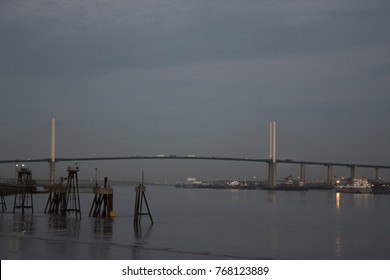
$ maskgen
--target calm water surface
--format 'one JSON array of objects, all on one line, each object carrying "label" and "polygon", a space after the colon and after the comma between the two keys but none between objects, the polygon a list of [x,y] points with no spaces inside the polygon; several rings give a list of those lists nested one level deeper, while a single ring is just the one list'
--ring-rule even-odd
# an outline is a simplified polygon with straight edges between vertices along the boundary
[{"label": "calm water surface", "polygon": [[147,186],[146,196],[155,222],[152,227],[147,216],[143,217],[141,228],[136,231],[133,226],[133,213],[135,194],[133,186],[115,186],[114,191],[114,207],[118,215],[113,219],[88,218],[94,195],[90,193],[81,193],[82,219],[77,219],[71,214],[65,218],[48,215],[43,212],[49,194],[38,194],[34,196],[34,214],[11,213],[14,197],[6,197],[8,212],[0,214],[0,259],[299,259],[390,259],[390,195],[354,194],[337,194],[332,191],[317,191],[299,192],[247,190],[191,189],[181,189],[170,186]]}]

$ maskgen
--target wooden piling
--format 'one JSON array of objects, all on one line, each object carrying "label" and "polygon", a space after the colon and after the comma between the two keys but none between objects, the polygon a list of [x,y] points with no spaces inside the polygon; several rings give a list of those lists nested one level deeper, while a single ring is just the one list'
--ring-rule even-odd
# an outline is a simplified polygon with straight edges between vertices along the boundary
[{"label": "wooden piling", "polygon": [[107,177],[105,177],[104,180],[104,187],[95,186],[94,190],[95,196],[89,213],[89,217],[111,217],[115,216],[115,212],[113,210],[113,189],[109,186],[107,186]]},{"label": "wooden piling", "polygon": [[61,181],[59,185],[54,185],[49,188],[49,195],[44,212],[51,214],[58,214],[65,215],[69,213],[74,212],[76,216],[81,218],[81,214],[79,193],[78,176],[78,167],[68,167],[68,178],[61,178]]},{"label": "wooden piling", "polygon": [[46,213],[53,214],[64,214],[65,209],[66,197],[66,186],[65,182],[66,178],[61,178],[60,184],[49,187],[49,195],[44,212]]},{"label": "wooden piling", "polygon": [[1,188],[0,191],[0,202],[2,211],[6,211],[7,208],[6,203],[4,196],[3,190]]}]

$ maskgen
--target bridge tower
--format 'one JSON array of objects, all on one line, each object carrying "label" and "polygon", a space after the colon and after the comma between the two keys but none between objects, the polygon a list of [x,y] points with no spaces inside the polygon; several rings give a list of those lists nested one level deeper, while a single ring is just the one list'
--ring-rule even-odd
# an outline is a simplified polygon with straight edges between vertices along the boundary
[{"label": "bridge tower", "polygon": [[269,123],[269,152],[268,173],[268,181],[269,187],[274,187],[276,184],[276,122],[274,121]]},{"label": "bridge tower", "polygon": [[50,181],[50,185],[53,186],[54,186],[55,180],[55,119],[53,118],[51,122],[51,150],[50,169],[50,177],[49,175]]},{"label": "bridge tower", "polygon": [[22,209],[22,213],[24,214],[25,209],[29,209],[30,208],[34,213],[33,208],[33,198],[32,194],[33,192],[32,173],[30,169],[25,167],[22,167],[18,172],[16,191],[14,201],[13,213],[15,213],[16,208],[17,209]]}]

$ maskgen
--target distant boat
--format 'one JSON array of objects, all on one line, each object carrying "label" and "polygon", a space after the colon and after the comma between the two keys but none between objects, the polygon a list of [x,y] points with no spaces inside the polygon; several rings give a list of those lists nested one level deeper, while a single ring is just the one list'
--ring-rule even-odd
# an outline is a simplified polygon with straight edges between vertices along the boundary
[{"label": "distant boat", "polygon": [[337,184],[335,187],[336,192],[345,193],[371,193],[372,191],[372,184],[369,183],[367,179],[363,177],[364,178],[355,178],[347,180],[343,183],[337,182]]}]

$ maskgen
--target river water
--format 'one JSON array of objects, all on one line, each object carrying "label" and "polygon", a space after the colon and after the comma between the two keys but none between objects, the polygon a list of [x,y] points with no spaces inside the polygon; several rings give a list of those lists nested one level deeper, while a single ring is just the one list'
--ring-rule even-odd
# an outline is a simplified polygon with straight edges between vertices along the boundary
[{"label": "river water", "polygon": [[118,215],[114,219],[92,218],[88,217],[94,195],[90,193],[80,193],[82,218],[77,220],[74,214],[63,217],[52,216],[44,213],[48,194],[34,194],[34,214],[29,208],[24,215],[19,212],[12,214],[13,196],[6,197],[8,211],[0,214],[0,259],[6,259],[187,259],[269,259],[296,260],[379,259],[386,260],[390,259],[390,195],[356,194],[347,193],[337,194],[332,190],[288,191],[239,190],[205,189],[184,189],[171,186],[147,186],[146,195],[154,221],[152,226],[148,216],[143,216],[141,227],[136,231],[133,226],[133,216],[135,197],[134,186],[114,186],[114,208]]}]

